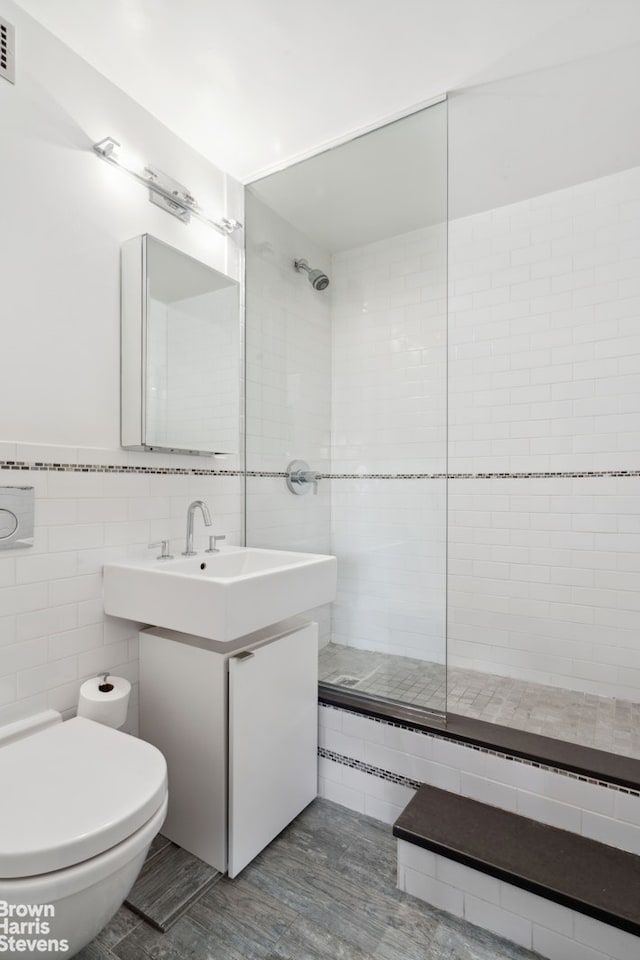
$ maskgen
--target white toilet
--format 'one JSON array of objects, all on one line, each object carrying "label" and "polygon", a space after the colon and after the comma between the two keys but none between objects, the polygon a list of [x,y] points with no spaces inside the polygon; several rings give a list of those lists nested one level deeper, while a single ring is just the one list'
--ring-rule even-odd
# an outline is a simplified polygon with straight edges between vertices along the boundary
[{"label": "white toilet", "polygon": [[[27,948],[15,953],[24,958],[71,957],[91,941],[117,911],[135,882],[151,842],[163,824],[167,808],[167,767],[163,755],[151,744],[79,716],[64,723],[56,711],[49,711],[0,729],[0,937],[14,936],[27,941]],[[36,905],[44,905],[35,921]],[[58,941],[43,946],[36,941]],[[7,928],[4,923],[20,925]]]}]

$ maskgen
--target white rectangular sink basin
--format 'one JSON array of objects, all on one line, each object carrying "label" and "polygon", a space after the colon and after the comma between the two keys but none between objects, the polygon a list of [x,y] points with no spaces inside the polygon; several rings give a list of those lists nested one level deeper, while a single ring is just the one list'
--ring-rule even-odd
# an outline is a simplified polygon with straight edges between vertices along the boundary
[{"label": "white rectangular sink basin", "polygon": [[104,566],[104,607],[107,614],[223,642],[230,641],[335,599],[336,594],[337,560],[332,556],[228,546],[215,553],[202,552],[193,557],[181,557],[170,560],[148,558],[109,563]]}]

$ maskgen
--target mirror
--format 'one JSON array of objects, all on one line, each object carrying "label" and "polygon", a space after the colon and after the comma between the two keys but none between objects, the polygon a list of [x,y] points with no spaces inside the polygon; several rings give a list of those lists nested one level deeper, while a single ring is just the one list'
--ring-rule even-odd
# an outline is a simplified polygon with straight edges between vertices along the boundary
[{"label": "mirror", "polygon": [[211,455],[237,452],[239,444],[240,388],[240,354],[239,283],[220,272],[145,233],[128,241],[122,246],[121,444],[128,449]]}]

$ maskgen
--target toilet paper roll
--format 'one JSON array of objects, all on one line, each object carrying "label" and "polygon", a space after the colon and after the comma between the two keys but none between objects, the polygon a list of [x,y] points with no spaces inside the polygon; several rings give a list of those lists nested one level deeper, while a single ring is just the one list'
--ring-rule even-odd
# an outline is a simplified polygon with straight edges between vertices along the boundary
[{"label": "toilet paper roll", "polygon": [[131,687],[129,681],[123,678],[113,676],[109,676],[107,686],[112,686],[111,690],[105,692],[98,689],[105,684],[102,677],[91,678],[83,683],[80,689],[77,716],[85,717],[113,728],[122,727],[126,719]]}]

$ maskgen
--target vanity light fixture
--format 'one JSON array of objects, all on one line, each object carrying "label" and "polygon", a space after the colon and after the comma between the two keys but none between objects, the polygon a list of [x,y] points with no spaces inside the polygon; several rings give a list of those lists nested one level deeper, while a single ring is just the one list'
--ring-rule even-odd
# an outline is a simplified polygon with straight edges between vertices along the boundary
[{"label": "vanity light fixture", "polygon": [[242,229],[242,225],[239,221],[224,217],[219,220],[212,218],[197,202],[188,189],[182,184],[158,169],[133,158],[128,158],[118,141],[110,136],[92,146],[97,156],[131,175],[139,182],[148,187],[150,201],[187,224],[193,216],[225,235],[230,235]]}]

